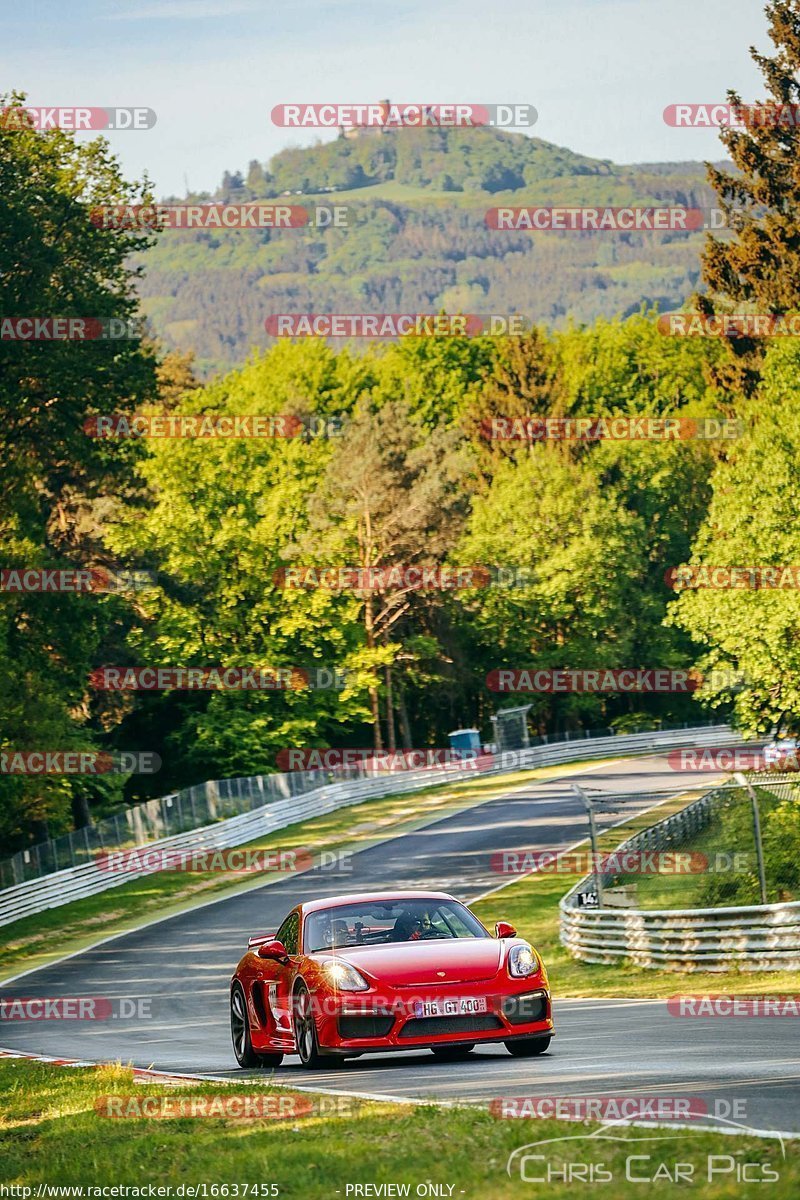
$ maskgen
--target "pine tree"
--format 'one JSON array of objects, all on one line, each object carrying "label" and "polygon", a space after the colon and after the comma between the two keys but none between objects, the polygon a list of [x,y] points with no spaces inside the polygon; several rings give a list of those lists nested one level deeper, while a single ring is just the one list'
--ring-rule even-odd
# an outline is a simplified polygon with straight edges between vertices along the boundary
[{"label": "pine tree", "polygon": [[[770,36],[777,52],[771,58],[749,49],[764,78],[769,99],[744,107],[742,127],[726,127],[719,133],[736,170],[730,172],[707,163],[708,177],[734,236],[724,239],[709,236],[701,263],[708,293],[697,298],[698,310],[707,315],[745,306],[764,313],[778,314],[800,310],[800,174],[796,168],[800,154],[800,4],[797,0],[773,0],[765,6]],[[731,353],[717,370],[717,383],[751,394],[759,379],[759,364],[765,348],[759,339],[739,337],[729,340]],[[728,101],[734,108],[742,109],[741,97],[729,90]]]},{"label": "pine tree", "polygon": [[559,415],[563,407],[563,379],[559,376],[554,346],[542,328],[534,326],[524,336],[503,338],[496,359],[481,391],[464,413],[464,427],[478,451],[480,467],[486,478],[490,480],[502,457],[518,457],[523,442],[492,437],[493,421],[519,418],[525,420],[533,416]]}]

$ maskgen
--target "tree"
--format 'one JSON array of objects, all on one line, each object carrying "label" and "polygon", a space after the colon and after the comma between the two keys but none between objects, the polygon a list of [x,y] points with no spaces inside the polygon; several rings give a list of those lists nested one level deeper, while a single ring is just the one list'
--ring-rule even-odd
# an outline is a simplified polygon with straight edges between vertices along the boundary
[{"label": "tree", "polygon": [[231,202],[240,198],[244,191],[245,185],[241,172],[232,173],[225,169],[220,186],[217,193],[217,198],[225,202]]},{"label": "tree", "polygon": [[800,734],[800,590],[790,584],[800,562],[800,502],[797,489],[797,462],[800,455],[800,389],[797,385],[800,353],[795,343],[773,345],[764,360],[762,384],[750,403],[747,434],[717,469],[713,479],[714,491],[708,514],[693,546],[688,566],[761,567],[789,568],[784,587],[750,586],[746,578],[730,589],[684,587],[672,606],[671,619],[688,633],[703,650],[698,665],[712,681],[702,690],[712,704],[733,700],[735,721],[745,734],[765,734],[777,725]]},{"label": "tree", "polygon": [[[629,617],[629,594],[641,585],[646,565],[643,522],[625,509],[611,488],[601,488],[592,471],[570,461],[560,447],[538,445],[524,458],[500,462],[487,494],[476,499],[467,530],[456,551],[460,561],[477,562],[507,569],[506,579],[512,586],[492,586],[459,596],[475,641],[474,668],[482,674],[479,684],[485,689],[487,673],[497,669],[577,669],[634,666],[634,632]],[[542,729],[550,728],[557,714],[570,725],[602,711],[602,701],[595,696],[574,695],[561,700],[543,694],[522,696],[534,705],[534,716]]]},{"label": "tree", "polygon": [[[469,459],[458,433],[440,426],[426,432],[412,419],[407,403],[390,399],[377,407],[365,397],[358,405],[330,459],[317,494],[311,499],[308,536],[298,547],[326,565],[354,566],[365,572],[401,567],[442,564],[466,514]],[[406,582],[401,576],[374,590],[369,586],[357,592],[370,665],[386,667],[388,747],[394,749],[395,739],[391,664],[402,649],[396,639],[401,622],[423,602],[415,584]],[[372,680],[369,690],[376,751],[382,748],[377,679]]]},{"label": "tree", "polygon": [[375,362],[376,383],[374,394],[376,401],[403,399],[413,420],[429,429],[442,424],[457,423],[476,398],[498,351],[500,339],[488,336],[465,337],[447,336],[418,336],[408,335],[388,348]]},{"label": "tree", "polygon": [[267,182],[266,174],[263,165],[257,160],[251,160],[248,166],[248,170],[246,178],[246,186],[253,196],[260,197],[264,195],[264,189]]},{"label": "tree", "polygon": [[[210,691],[143,696],[121,724],[120,737],[129,740],[147,730],[148,745],[162,754],[167,771],[157,786],[181,786],[205,778],[266,772],[275,768],[275,752],[291,746],[323,745],[344,726],[359,727],[368,717],[360,674],[363,640],[354,598],[284,587],[283,570],[293,562],[291,548],[307,527],[307,501],[320,484],[335,439],[278,436],[205,439],[152,440],[139,467],[145,498],[122,511],[109,539],[113,548],[154,570],[159,585],[141,596],[141,619],[130,635],[127,661],[180,666],[243,666],[348,672],[344,690],[303,688],[272,691]],[[282,343],[243,369],[176,400],[173,412],[286,417],[314,413],[321,419],[347,415],[370,376],[369,364],[315,342]]]},{"label": "tree", "polygon": [[[104,562],[101,536],[103,496],[122,484],[137,448],[88,437],[83,424],[96,415],[130,411],[155,393],[154,355],[134,329],[120,340],[0,340],[0,554],[4,567],[73,568]],[[21,122],[0,132],[0,314],[17,316],[117,319],[123,327],[137,315],[131,254],[150,240],[130,231],[101,229],[89,219],[92,205],[134,204],[150,198],[146,186],[126,183],[103,138],[80,145],[70,133],[57,129],[42,134]],[[128,621],[128,607],[120,595],[8,592],[0,596],[0,691],[3,713],[3,747],[18,749],[93,748],[101,732],[95,703],[87,689],[87,675],[101,646],[113,644]],[[91,784],[82,778],[0,777],[0,833],[11,846],[63,830],[69,823],[71,807],[85,822],[88,797],[101,799],[120,786],[117,782]],[[0,98],[0,109],[20,110],[23,96]]]},{"label": "tree", "polygon": [[186,393],[199,388],[201,384],[194,371],[194,354],[190,352],[171,351],[164,355],[157,367],[158,400],[162,407],[169,408]]},{"label": "tree", "polygon": [[504,456],[517,457],[521,442],[492,437],[493,421],[544,415],[557,416],[563,411],[564,391],[554,346],[543,328],[535,326],[521,337],[505,337],[499,342],[495,359],[486,371],[483,385],[466,406],[463,416],[464,427],[477,447],[483,469],[490,476],[497,461]]},{"label": "tree", "polygon": [[[768,98],[743,108],[745,128],[723,128],[719,134],[736,171],[707,164],[708,178],[734,236],[724,239],[708,236],[702,260],[703,277],[709,293],[695,298],[700,312],[707,314],[729,310],[732,303],[759,312],[778,314],[800,310],[800,178],[796,169],[800,150],[800,129],[795,116],[800,98],[800,14],[795,0],[773,0],[765,6],[770,36],[777,52],[771,57],[758,53],[752,46],[750,53],[764,76]],[[735,391],[753,394],[764,343],[752,337],[729,338],[730,357],[717,368],[717,379]],[[743,109],[741,97],[733,90],[728,92],[728,103],[736,109]]]}]

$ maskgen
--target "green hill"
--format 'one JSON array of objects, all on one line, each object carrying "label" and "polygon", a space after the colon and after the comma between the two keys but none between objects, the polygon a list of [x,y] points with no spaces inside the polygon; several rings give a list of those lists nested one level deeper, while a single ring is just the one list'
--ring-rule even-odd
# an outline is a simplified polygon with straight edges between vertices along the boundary
[{"label": "green hill", "polygon": [[140,295],[157,333],[169,347],[194,350],[205,375],[243,361],[252,346],[267,346],[264,317],[279,312],[373,312],[428,311],[519,312],[551,326],[633,313],[643,305],[677,308],[697,285],[703,233],[654,233],[499,232],[486,227],[485,210],[498,205],[712,205],[702,163],[623,165],[584,156],[535,138],[488,129],[443,131],[398,130],[283,150],[265,166],[254,160],[245,174],[227,172],[217,192],[181,198],[233,202],[291,196],[294,203],[350,204],[348,229],[165,231],[147,255]]}]

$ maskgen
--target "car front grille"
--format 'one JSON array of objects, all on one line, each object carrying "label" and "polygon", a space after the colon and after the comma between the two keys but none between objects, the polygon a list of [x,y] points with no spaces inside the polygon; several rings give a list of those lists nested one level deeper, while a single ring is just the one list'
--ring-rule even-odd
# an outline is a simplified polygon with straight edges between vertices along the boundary
[{"label": "car front grille", "polygon": [[417,1018],[408,1020],[399,1033],[399,1039],[417,1039],[444,1034],[488,1032],[504,1027],[495,1013],[478,1014]]},{"label": "car front grille", "polygon": [[338,1026],[339,1036],[343,1039],[361,1039],[385,1037],[391,1032],[395,1019],[392,1014],[375,1013],[377,1014],[356,1014],[352,1015],[342,1014],[338,1016]]}]

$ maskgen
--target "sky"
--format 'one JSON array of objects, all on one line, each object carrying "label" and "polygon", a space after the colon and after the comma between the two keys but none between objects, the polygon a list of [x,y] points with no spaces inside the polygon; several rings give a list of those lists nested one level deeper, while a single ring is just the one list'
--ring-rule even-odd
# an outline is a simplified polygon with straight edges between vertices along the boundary
[{"label": "sky", "polygon": [[113,133],[109,139],[130,180],[148,175],[160,196],[215,189],[225,170],[246,170],[250,159],[267,160],[280,149],[334,136],[326,131],[293,132],[271,124],[272,106],[283,103],[368,102],[384,98],[411,103],[529,103],[540,115],[532,134],[584,154],[624,162],[718,159],[723,156],[714,130],[668,128],[662,116],[666,104],[720,102],[731,87],[749,101],[762,97],[761,78],[747,51],[750,45],[770,51],[761,0],[427,0],[73,0],[0,0],[0,74],[2,90],[24,90],[32,105],[143,106],[157,111],[154,128]]}]

